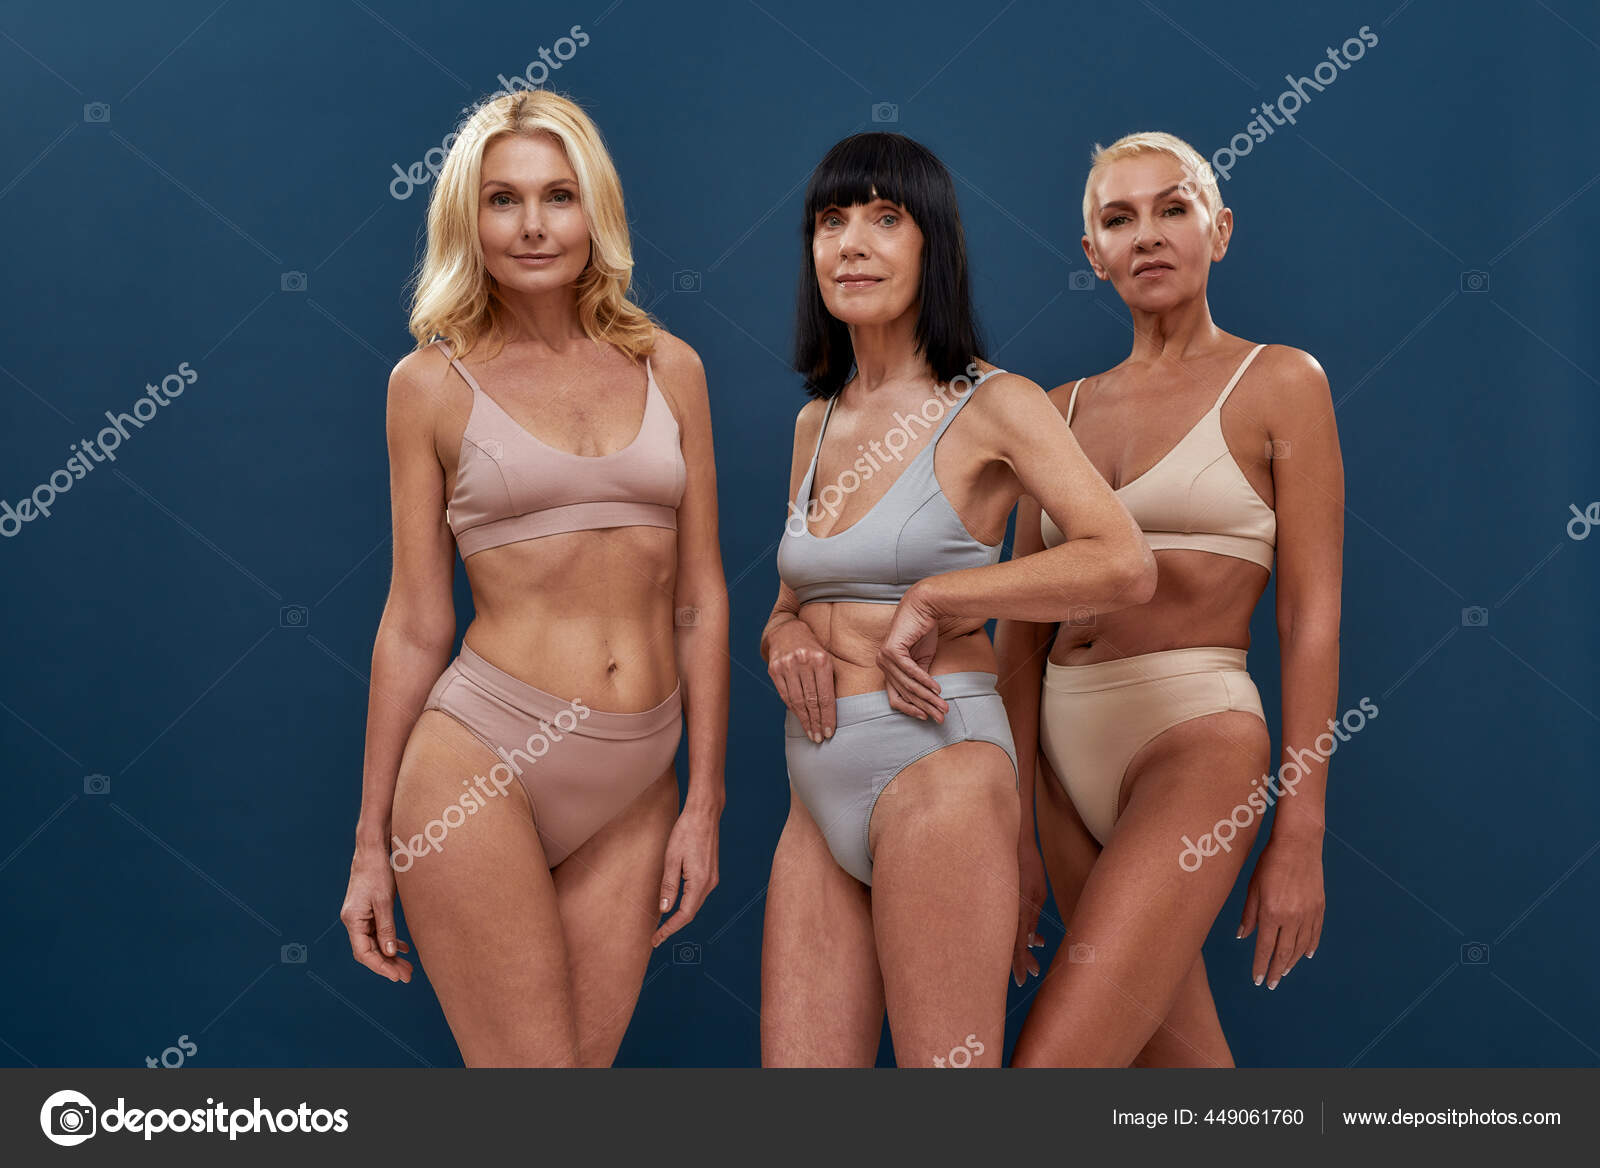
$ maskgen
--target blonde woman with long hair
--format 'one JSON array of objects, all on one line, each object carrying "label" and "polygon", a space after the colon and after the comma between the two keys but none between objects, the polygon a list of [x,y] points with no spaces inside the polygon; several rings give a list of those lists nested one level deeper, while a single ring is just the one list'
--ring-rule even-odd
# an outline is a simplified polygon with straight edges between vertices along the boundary
[{"label": "blonde woman with long hair", "polygon": [[[1277,803],[1271,834],[1250,880],[1238,936],[1256,935],[1253,980],[1270,988],[1319,943],[1324,904],[1321,858],[1326,767],[1312,748],[1333,724],[1337,696],[1343,492],[1342,463],[1328,382],[1315,358],[1289,346],[1254,344],[1217,327],[1206,302],[1210,269],[1227,251],[1234,223],[1209,165],[1190,145],[1167,133],[1139,133],[1096,151],[1083,197],[1084,250],[1098,278],[1110,281],[1132,314],[1133,351],[1115,368],[1050,391],[1081,449],[1137,521],[1157,559],[1158,583],[1149,601],[1054,625],[1002,621],[996,635],[1005,697],[1025,787],[1039,770],[1036,847],[1032,792],[1025,790],[1019,860],[1023,891],[1012,967],[1018,983],[1037,969],[1030,952],[1048,874],[1068,935],[1018,1037],[1012,1065],[1233,1065],[1208,984],[1201,948],[1249,853],[1268,803]],[[1271,741],[1259,695],[1246,667],[1250,620],[1277,560],[1276,620],[1282,661],[1283,781],[1264,784]],[[1031,498],[1018,511],[1015,556],[1054,546],[1066,536]]]},{"label": "blonde woman with long hair", "polygon": [[[395,893],[466,1065],[610,1065],[632,1014],[653,947],[691,920],[715,884],[728,699],[727,600],[718,542],[716,490],[707,386],[699,357],[627,297],[633,263],[620,182],[597,127],[572,100],[538,91],[496,96],[478,105],[460,126],[427,208],[427,244],[409,320],[418,347],[395,366],[387,388],[394,567],[373,655],[361,808],[344,919],[356,959],[392,981],[410,981],[409,945],[395,935]],[[460,551],[476,612],[454,661],[453,562]],[[687,736],[690,787],[680,814],[674,757]]]}]

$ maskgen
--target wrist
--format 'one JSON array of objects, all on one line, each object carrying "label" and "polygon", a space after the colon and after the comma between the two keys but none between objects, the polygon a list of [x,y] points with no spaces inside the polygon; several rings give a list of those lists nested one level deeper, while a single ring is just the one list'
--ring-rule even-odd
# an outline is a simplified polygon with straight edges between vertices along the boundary
[{"label": "wrist", "polygon": [[720,817],[726,801],[724,789],[720,781],[713,791],[706,782],[691,782],[689,792],[685,799],[683,812],[701,815],[708,815],[714,818]]},{"label": "wrist", "polygon": [[931,576],[920,579],[913,584],[904,595],[902,603],[908,602],[937,619],[952,616],[946,609],[942,587],[938,582],[939,576]]},{"label": "wrist", "polygon": [[1269,837],[1269,843],[1276,843],[1286,846],[1321,849],[1325,833],[1325,827],[1320,817],[1314,818],[1305,814],[1289,817],[1284,816],[1281,811],[1273,823]]},{"label": "wrist", "polygon": [[390,824],[386,822],[380,823],[359,823],[355,835],[355,845],[357,852],[378,850],[387,854],[389,846]]}]

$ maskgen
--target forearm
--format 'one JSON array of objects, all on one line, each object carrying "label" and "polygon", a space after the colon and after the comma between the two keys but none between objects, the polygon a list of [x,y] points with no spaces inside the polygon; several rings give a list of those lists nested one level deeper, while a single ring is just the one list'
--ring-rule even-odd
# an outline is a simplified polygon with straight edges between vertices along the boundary
[{"label": "forearm", "polygon": [[1283,747],[1280,759],[1280,789],[1272,831],[1272,839],[1302,839],[1320,844],[1324,829],[1329,756],[1334,752],[1317,746],[1336,748],[1342,736],[1348,736],[1337,721],[1339,646],[1337,628],[1280,633],[1283,707]]},{"label": "forearm", "polygon": [[913,586],[939,616],[1013,620],[1047,624],[1115,611],[1146,602],[1155,590],[1155,561],[1141,536],[1135,544],[1108,538],[1081,537],[1043,551],[983,567],[969,568],[927,577]]},{"label": "forearm", "polygon": [[1043,671],[1055,630],[1055,625],[1039,625],[1015,621],[1002,621],[997,628],[996,643],[998,679],[996,688],[1002,698],[1016,753],[1021,814],[1019,842],[1035,847],[1034,793],[1038,740],[1038,723]]},{"label": "forearm", "polygon": [[410,636],[394,626],[387,613],[379,625],[372,657],[360,810],[356,833],[356,845],[388,849],[394,791],[405,746],[432,686],[447,664],[453,640],[453,631],[445,638]]},{"label": "forearm", "polygon": [[721,586],[697,590],[689,599],[680,598],[675,633],[677,659],[682,687],[689,762],[689,784],[684,806],[720,812],[725,802],[724,766],[730,693],[729,666],[729,605],[726,590]]}]

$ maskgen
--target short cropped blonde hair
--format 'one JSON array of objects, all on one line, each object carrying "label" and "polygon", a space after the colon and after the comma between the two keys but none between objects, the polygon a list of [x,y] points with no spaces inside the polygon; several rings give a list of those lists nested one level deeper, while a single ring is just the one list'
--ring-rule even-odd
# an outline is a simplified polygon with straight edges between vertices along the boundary
[{"label": "short cropped blonde hair", "polygon": [[1191,185],[1204,203],[1214,223],[1224,205],[1215,173],[1207,160],[1186,141],[1167,132],[1145,131],[1127,135],[1104,147],[1097,143],[1091,153],[1091,167],[1085,183],[1082,207],[1084,234],[1090,234],[1090,222],[1093,211],[1092,188],[1097,173],[1108,163],[1152,151],[1165,153],[1173,157],[1185,171],[1185,181]]}]

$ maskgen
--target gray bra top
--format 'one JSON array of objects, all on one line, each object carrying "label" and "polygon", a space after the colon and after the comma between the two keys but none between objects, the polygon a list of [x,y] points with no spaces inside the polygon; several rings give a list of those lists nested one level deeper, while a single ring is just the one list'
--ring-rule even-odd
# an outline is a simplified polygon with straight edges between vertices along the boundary
[{"label": "gray bra top", "polygon": [[[802,604],[817,602],[897,603],[911,584],[925,577],[964,568],[996,564],[1002,544],[983,544],[969,533],[944,494],[934,472],[935,449],[940,438],[983,380],[1004,370],[994,369],[982,376],[935,420],[928,418],[929,405],[908,415],[898,415],[900,431],[934,428],[934,432],[869,511],[844,530],[821,538],[810,533],[810,524],[826,507],[837,511],[843,498],[874,474],[889,470],[896,459],[876,455],[879,442],[871,453],[863,453],[823,494],[834,499],[812,500],[812,491],[821,445],[837,396],[829,401],[810,464],[791,505],[777,554],[778,573]],[[929,398],[929,403],[947,403],[947,397]]]}]

